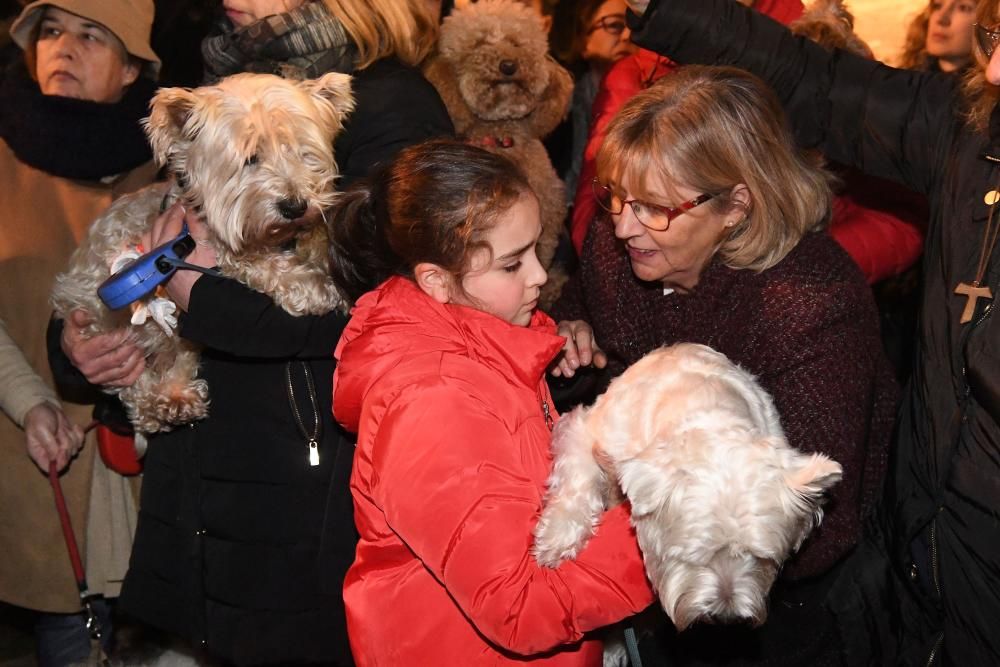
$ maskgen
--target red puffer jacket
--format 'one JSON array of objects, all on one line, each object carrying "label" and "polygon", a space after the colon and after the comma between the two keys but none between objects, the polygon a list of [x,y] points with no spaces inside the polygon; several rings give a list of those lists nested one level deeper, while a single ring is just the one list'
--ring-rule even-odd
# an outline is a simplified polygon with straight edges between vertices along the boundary
[{"label": "red puffer jacket", "polygon": [[578,558],[555,569],[539,568],[531,555],[532,536],[552,463],[545,411],[552,405],[542,374],[563,344],[550,318],[537,311],[529,327],[515,327],[479,310],[436,303],[408,280],[395,277],[359,300],[338,347],[333,401],[336,419],[359,436],[351,484],[360,543],[344,589],[352,651],[358,665],[412,666],[537,664],[567,666],[602,665],[602,642],[585,637],[585,632],[617,621],[647,607],[653,600],[625,506],[606,512],[597,533]]}]

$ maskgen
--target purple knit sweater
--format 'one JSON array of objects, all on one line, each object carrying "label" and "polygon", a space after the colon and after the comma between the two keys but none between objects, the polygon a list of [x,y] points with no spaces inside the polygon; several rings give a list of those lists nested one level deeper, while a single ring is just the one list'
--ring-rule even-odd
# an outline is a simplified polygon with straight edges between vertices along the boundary
[{"label": "purple knit sweater", "polygon": [[832,489],[821,525],[783,569],[783,577],[798,579],[822,574],[843,557],[859,539],[863,514],[870,510],[881,488],[898,390],[882,350],[876,310],[864,277],[850,258],[826,233],[809,233],[778,265],[760,273],[729,269],[714,259],[691,294],[664,294],[661,284],[642,283],[634,277],[628,260],[607,223],[595,222],[587,237],[579,270],[552,311],[556,320],[583,319],[594,327],[597,342],[609,355],[609,367],[614,376],[655,348],[679,342],[699,342],[718,350],[752,374],[773,397],[790,444],[805,452],[823,452],[843,465],[844,479]]}]

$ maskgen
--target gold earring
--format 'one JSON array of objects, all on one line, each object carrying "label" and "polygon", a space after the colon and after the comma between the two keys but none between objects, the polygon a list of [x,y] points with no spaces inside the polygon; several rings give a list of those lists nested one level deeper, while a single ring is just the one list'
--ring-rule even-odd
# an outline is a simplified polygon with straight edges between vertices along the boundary
[{"label": "gold earring", "polygon": [[736,225],[745,223],[748,219],[748,215],[744,215],[739,221],[730,221],[725,224],[725,226],[730,228]]}]

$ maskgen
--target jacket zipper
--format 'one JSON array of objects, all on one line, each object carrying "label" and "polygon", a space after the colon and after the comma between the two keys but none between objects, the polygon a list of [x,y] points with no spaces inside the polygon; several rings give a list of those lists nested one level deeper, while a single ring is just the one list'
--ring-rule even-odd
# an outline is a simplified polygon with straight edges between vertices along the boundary
[{"label": "jacket zipper", "polygon": [[540,386],[537,391],[537,396],[542,409],[545,423],[550,433],[554,427],[554,421],[549,404]]},{"label": "jacket zipper", "polygon": [[927,667],[931,667],[937,657],[937,653],[940,648],[943,641],[944,634],[942,631],[938,636],[935,642],[929,655],[927,663],[926,662]]},{"label": "jacket zipper", "polygon": [[[962,403],[963,418],[971,392],[971,388],[968,383],[967,366],[964,351],[972,332],[984,321],[988,318],[992,311],[995,301],[990,301],[981,314],[964,332],[960,347],[963,352],[962,377],[964,385],[964,395]],[[936,532],[937,513],[931,524],[930,538],[931,544],[931,559],[932,577],[936,594],[940,600],[941,592],[939,576],[939,565]],[[926,667],[931,667],[936,659],[944,638],[944,631],[938,634],[927,660]],[[993,161],[1000,162],[1000,159],[985,156]],[[937,514],[942,511],[943,507],[938,507]]]},{"label": "jacket zipper", "polygon": [[[943,510],[943,506],[938,508],[937,512],[932,520],[930,528],[930,538],[931,571],[934,588],[939,601],[941,598],[941,590],[939,576],[939,563],[938,548],[936,536],[937,515]],[[944,632],[942,631],[938,635],[929,655],[926,663],[927,667],[931,667],[943,642]]]},{"label": "jacket zipper", "polygon": [[541,405],[543,412],[546,426],[551,432],[554,427],[554,420],[551,414],[549,404],[543,397],[541,400]]},{"label": "jacket zipper", "polygon": [[[931,524],[930,536],[931,548],[931,559],[932,577],[936,594],[940,600],[941,595],[941,591],[939,579],[939,572],[938,551],[936,539],[936,523],[937,519],[936,515]],[[942,508],[938,508],[939,513]]]}]

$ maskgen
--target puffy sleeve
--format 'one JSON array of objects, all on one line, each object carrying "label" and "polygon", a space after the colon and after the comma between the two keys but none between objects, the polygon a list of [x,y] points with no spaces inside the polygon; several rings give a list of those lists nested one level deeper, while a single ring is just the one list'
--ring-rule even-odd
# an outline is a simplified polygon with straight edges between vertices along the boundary
[{"label": "puffy sleeve", "polygon": [[585,632],[618,621],[647,607],[653,599],[625,505],[606,512],[596,534],[578,558],[553,569],[539,567],[531,554],[532,532],[541,511],[541,489],[528,473],[518,434],[512,432],[486,401],[477,398],[475,389],[459,381],[435,378],[403,391],[385,411],[373,447],[373,496],[390,526],[445,588],[474,625],[491,642],[522,655],[533,654],[579,640]]},{"label": "puffy sleeve", "polygon": [[281,359],[292,358],[330,358],[349,317],[339,311],[315,316],[293,316],[276,304],[269,296],[251,289],[233,279],[205,275],[196,281],[192,290],[188,311],[181,319],[180,333],[183,337],[216,350],[242,357]]},{"label": "puffy sleeve", "polygon": [[778,92],[800,146],[820,149],[828,159],[903,184],[924,194],[932,191],[948,161],[939,156],[946,155],[960,123],[955,111],[959,108],[958,78],[940,74],[899,70],[838,50],[829,52],[805,38],[795,36],[778,23],[731,0],[653,0],[641,19],[630,14],[633,41],[644,48],[652,49],[683,64],[731,65],[747,69],[768,82]]}]

